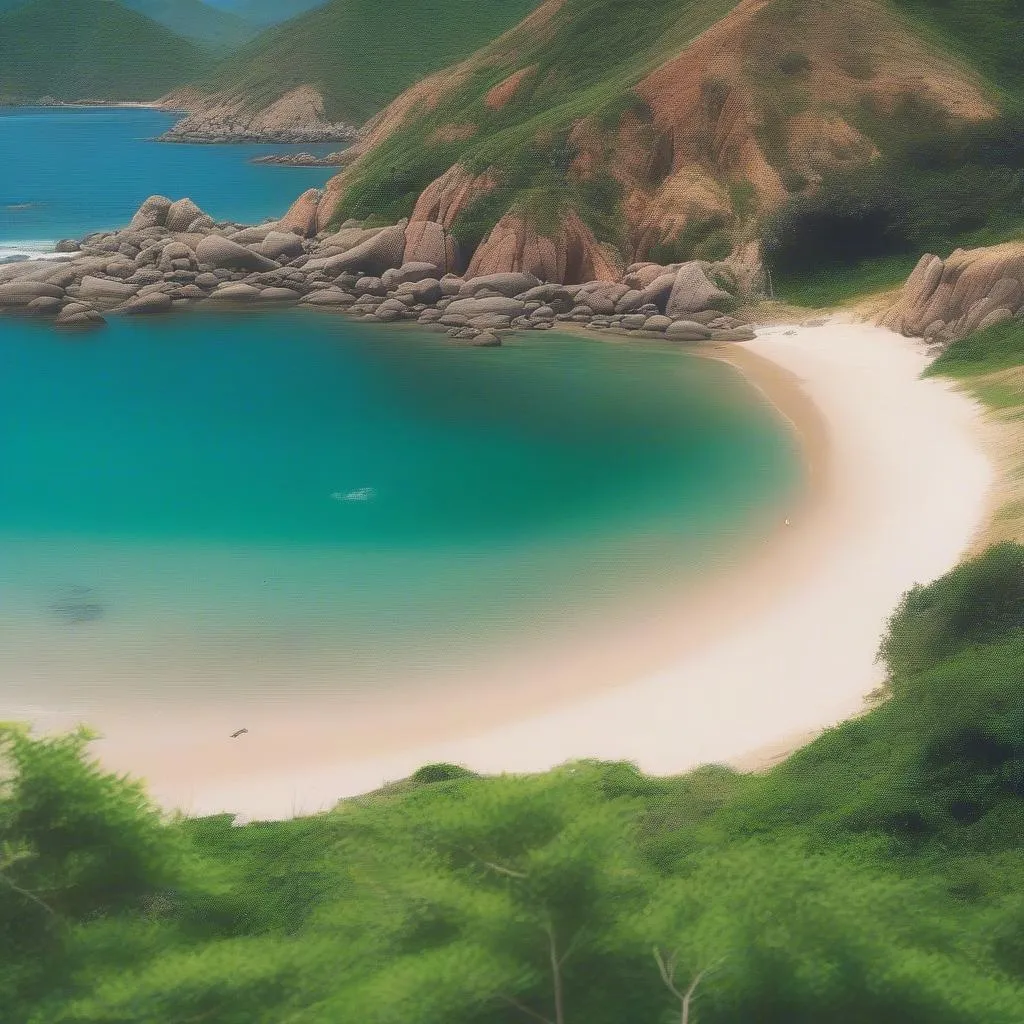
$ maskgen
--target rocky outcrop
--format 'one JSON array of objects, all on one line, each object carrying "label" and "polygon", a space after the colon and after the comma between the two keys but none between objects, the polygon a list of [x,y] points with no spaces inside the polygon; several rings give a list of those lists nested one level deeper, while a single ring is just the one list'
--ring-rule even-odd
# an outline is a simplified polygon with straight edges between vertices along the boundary
[{"label": "rocky outcrop", "polygon": [[50,319],[59,327],[101,326],[105,314],[158,315],[195,302],[209,302],[223,307],[301,305],[383,323],[413,322],[448,332],[459,343],[496,347],[507,332],[549,330],[565,322],[628,336],[686,342],[740,339],[751,332],[727,312],[737,303],[730,289],[738,279],[724,264],[633,265],[620,280],[600,279],[567,284],[515,269],[462,277],[445,271],[436,260],[409,260],[408,237],[426,225],[443,232],[440,223],[427,221],[368,229],[352,222],[332,233],[321,232],[308,239],[276,221],[257,226],[215,222],[189,201],[150,197],[125,230],[92,234],[75,243],[76,252],[60,263],[29,261],[0,267],[0,309]]},{"label": "rocky outcrop", "polygon": [[1016,241],[992,247],[972,250],[957,250],[945,260],[930,254],[923,256],[905,284],[898,300],[879,319],[879,324],[908,336],[918,336],[942,345],[958,340],[975,331],[1024,314],[1024,242]]},{"label": "rocky outcrop", "polygon": [[316,233],[317,229],[317,212],[319,203],[322,197],[322,191],[314,188],[306,191],[294,202],[279,223],[279,227],[284,230],[291,229],[306,237]]},{"label": "rocky outcrop", "polygon": [[616,280],[622,271],[615,263],[613,254],[598,244],[592,233],[573,211],[563,216],[556,230],[549,235],[540,233],[516,213],[506,214],[491,231],[476,250],[467,270],[467,278],[497,273],[519,272],[531,274],[540,279],[562,283],[580,283],[591,280]]},{"label": "rocky outcrop", "polygon": [[305,152],[297,154],[283,153],[266,155],[253,158],[251,163],[291,166],[310,166],[315,167],[340,165],[344,159],[343,150],[320,157]]},{"label": "rocky outcrop", "polygon": [[309,86],[299,86],[264,108],[254,110],[243,96],[222,94],[205,95],[189,87],[177,90],[162,98],[159,105],[166,109],[187,111],[187,116],[162,135],[159,140],[170,142],[212,142],[322,143],[354,140],[359,137],[358,126],[348,124],[332,123],[325,118],[323,98],[317,90]]}]

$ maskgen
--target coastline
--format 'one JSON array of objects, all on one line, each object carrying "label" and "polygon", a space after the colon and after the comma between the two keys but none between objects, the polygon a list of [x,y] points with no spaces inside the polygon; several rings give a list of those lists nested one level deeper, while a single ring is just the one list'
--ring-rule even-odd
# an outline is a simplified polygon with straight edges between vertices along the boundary
[{"label": "coastline", "polygon": [[[187,716],[157,708],[147,723],[134,714],[92,721],[105,734],[94,749],[108,767],[145,777],[157,802],[195,815],[230,810],[244,820],[314,812],[407,775],[426,762],[453,761],[486,773],[540,771],[575,758],[629,759],[653,774],[675,774],[712,761],[748,770],[764,767],[821,730],[863,710],[865,696],[883,680],[873,657],[885,622],[904,590],[951,569],[983,525],[994,477],[990,458],[980,450],[979,407],[940,381],[918,379],[928,359],[913,342],[877,328],[833,322],[819,328],[764,328],[754,341],[706,350],[744,373],[796,427],[811,472],[790,522],[688,593],[666,592],[647,605],[621,609],[598,630],[594,621],[546,649],[403,692],[360,694],[305,707],[197,708]],[[237,742],[224,738],[243,724],[250,733]]]}]

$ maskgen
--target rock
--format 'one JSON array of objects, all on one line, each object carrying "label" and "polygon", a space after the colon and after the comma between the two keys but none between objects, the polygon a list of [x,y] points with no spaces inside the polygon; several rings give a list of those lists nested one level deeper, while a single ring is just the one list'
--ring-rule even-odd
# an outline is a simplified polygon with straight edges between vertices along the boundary
[{"label": "rock", "polygon": [[467,297],[476,296],[480,291],[489,290],[499,296],[514,297],[535,287],[541,283],[532,274],[514,273],[496,273],[466,280],[460,290],[460,296]]},{"label": "rock", "polygon": [[556,315],[555,310],[549,306],[542,306],[530,312],[530,318],[536,320],[554,321]]},{"label": "rock", "polygon": [[407,306],[396,299],[387,299],[377,307],[375,312],[378,319],[385,322],[397,320],[403,318],[409,311]]},{"label": "rock", "polygon": [[304,254],[302,239],[297,234],[290,232],[273,231],[268,234],[260,245],[260,253],[269,259],[280,262],[285,257],[292,259]]},{"label": "rock", "polygon": [[464,279],[453,275],[445,275],[440,281],[442,295],[448,297],[453,297],[458,296],[464,283]]},{"label": "rock", "polygon": [[638,330],[643,328],[647,318],[646,314],[634,313],[621,316],[620,325],[624,328],[632,330]]},{"label": "rock", "polygon": [[1000,323],[1013,319],[1014,313],[1009,309],[1002,307],[991,311],[984,316],[978,325],[978,330],[983,330]]},{"label": "rock", "polygon": [[317,211],[320,201],[323,197],[322,190],[314,188],[306,191],[295,201],[278,224],[281,230],[293,229],[304,237],[310,237],[316,234],[317,228]]},{"label": "rock", "polygon": [[727,329],[711,329],[711,339],[715,341],[730,341],[728,342],[754,340],[757,336],[752,329],[744,327]]},{"label": "rock", "polygon": [[387,292],[387,288],[380,277],[365,276],[360,278],[355,282],[354,289],[357,294],[365,295],[384,296]]},{"label": "rock", "polygon": [[676,316],[716,307],[724,307],[733,302],[733,298],[729,293],[718,287],[709,280],[703,266],[697,260],[682,264],[677,272],[665,309],[670,316]]},{"label": "rock", "polygon": [[647,331],[663,332],[672,325],[672,321],[670,317],[663,315],[655,315],[647,318],[642,328]]},{"label": "rock", "polygon": [[62,239],[57,242],[54,252],[59,253],[74,253],[79,251],[79,244],[77,241],[69,239]]},{"label": "rock", "polygon": [[690,341],[707,340],[711,338],[711,330],[703,325],[693,321],[681,320],[676,320],[665,329],[665,337],[670,340],[683,341]]},{"label": "rock", "polygon": [[207,289],[212,289],[217,287],[221,280],[213,273],[206,272],[197,275],[194,283],[198,286]]},{"label": "rock", "polygon": [[130,230],[135,230],[163,226],[168,212],[172,205],[171,200],[163,196],[154,195],[146,199],[135,214],[129,224]]},{"label": "rock", "polygon": [[0,284],[0,307],[15,307],[26,306],[33,300],[41,297],[64,298],[64,289],[56,285],[41,281],[17,280],[4,284]]},{"label": "rock", "polygon": [[101,314],[95,309],[82,303],[71,303],[64,307],[54,322],[58,326],[81,327],[95,327],[103,325],[105,321]]},{"label": "rock", "polygon": [[172,301],[170,296],[163,292],[155,291],[134,298],[122,307],[119,311],[126,314],[137,315],[162,313],[168,311],[171,307]]},{"label": "rock", "polygon": [[43,316],[54,316],[58,314],[63,304],[61,299],[50,296],[40,296],[31,300],[25,308],[31,314]]},{"label": "rock", "polygon": [[259,295],[262,289],[243,283],[234,283],[220,285],[210,296],[210,300],[217,300],[247,302],[256,299]]},{"label": "rock", "polygon": [[226,238],[212,235],[204,238],[199,244],[196,251],[196,258],[200,265],[220,268],[264,271],[278,268],[277,264],[264,256]]},{"label": "rock", "polygon": [[139,285],[97,277],[89,275],[82,278],[78,292],[79,297],[97,302],[114,304],[124,302],[135,295],[139,289]]},{"label": "rock", "polygon": [[492,313],[513,317],[521,315],[525,312],[525,305],[521,300],[503,297],[487,297],[485,298],[461,298],[453,301],[447,306],[445,311],[447,315],[459,315],[471,317]]},{"label": "rock", "polygon": [[355,302],[355,297],[349,293],[337,288],[318,289],[308,294],[301,299],[302,304],[325,306],[349,306]]},{"label": "rock", "polygon": [[401,284],[417,282],[426,279],[438,279],[438,268],[435,264],[424,262],[406,262],[401,267],[385,271],[380,277],[388,290],[396,289]]},{"label": "rock", "polygon": [[[284,233],[277,221],[267,224],[246,228],[225,236],[238,244],[245,245],[261,244],[271,233]],[[290,231],[288,233],[295,233]]]},{"label": "rock", "polygon": [[497,347],[501,345],[500,337],[496,334],[486,331],[478,333],[474,337],[470,339],[470,344],[476,347]]},{"label": "rock", "polygon": [[430,220],[414,220],[406,228],[406,243],[405,260],[429,264],[434,268],[430,276],[438,276],[456,268],[459,261],[459,247],[447,230],[440,223]]},{"label": "rock", "polygon": [[301,298],[300,293],[294,290],[284,287],[270,287],[260,290],[258,297],[259,301],[270,302],[296,302]]},{"label": "rock", "polygon": [[172,203],[166,212],[163,225],[169,232],[185,232],[197,218],[209,220],[200,208],[189,198],[182,198]]},{"label": "rock", "polygon": [[405,223],[394,226],[377,232],[373,237],[342,254],[331,258],[325,265],[324,269],[330,272],[337,273],[348,270],[360,270],[367,274],[378,275],[389,269],[401,266],[404,260],[405,242]]},{"label": "rock", "polygon": [[428,278],[409,284],[402,285],[399,289],[399,295],[409,295],[413,301],[427,305],[431,305],[436,302],[442,297],[441,284],[437,279]]},{"label": "rock", "polygon": [[470,318],[470,326],[480,330],[494,330],[509,329],[512,325],[512,318],[506,315],[490,313]]}]

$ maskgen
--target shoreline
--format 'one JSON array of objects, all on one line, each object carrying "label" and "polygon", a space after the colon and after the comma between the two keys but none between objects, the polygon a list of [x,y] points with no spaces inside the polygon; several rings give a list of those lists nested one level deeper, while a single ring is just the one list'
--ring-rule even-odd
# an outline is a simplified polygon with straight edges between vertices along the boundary
[{"label": "shoreline", "polygon": [[[228,810],[243,820],[311,813],[403,777],[431,761],[453,761],[484,773],[541,771],[575,758],[628,759],[654,775],[678,774],[704,763],[728,763],[743,771],[765,767],[828,726],[858,713],[882,678],[873,658],[885,622],[902,593],[915,582],[928,582],[954,566],[984,523],[993,483],[992,461],[979,450],[978,406],[938,381],[917,379],[928,359],[911,342],[880,329],[832,322],[818,328],[763,328],[754,341],[704,351],[737,367],[795,427],[812,470],[790,528],[781,528],[689,593],[663,593],[648,606],[620,609],[604,630],[591,623],[547,649],[407,690],[306,703],[302,709],[198,707],[187,716],[156,707],[146,722],[137,714],[92,722],[106,734],[93,748],[107,767],[144,777],[158,803],[197,815]],[[224,738],[243,724],[250,732],[238,742]],[[950,479],[960,479],[952,502],[948,496]],[[918,528],[924,514],[933,517],[929,531]]]}]

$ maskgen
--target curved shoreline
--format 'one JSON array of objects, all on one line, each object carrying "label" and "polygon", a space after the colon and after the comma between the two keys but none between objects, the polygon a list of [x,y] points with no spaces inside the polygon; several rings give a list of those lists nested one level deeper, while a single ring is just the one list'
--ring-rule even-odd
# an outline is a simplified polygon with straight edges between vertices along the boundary
[{"label": "curved shoreline", "polygon": [[990,459],[980,450],[980,407],[945,384],[918,378],[928,359],[911,341],[876,328],[832,323],[812,329],[763,328],[757,340],[707,352],[737,365],[796,426],[812,469],[811,482],[792,524],[687,595],[666,593],[650,606],[625,608],[608,630],[588,628],[518,662],[487,665],[488,687],[474,686],[477,672],[409,692],[306,705],[298,713],[277,705],[247,717],[245,743],[227,743],[223,737],[238,726],[237,709],[199,709],[185,721],[161,713],[158,735],[136,718],[96,722],[106,732],[96,751],[109,766],[145,776],[158,802],[197,814],[231,810],[244,820],[312,812],[399,778],[430,761],[455,761],[482,772],[539,771],[574,758],[630,759],[652,774],[675,774],[708,762],[730,763],[744,770],[762,767],[825,728],[863,710],[863,698],[883,680],[873,657],[885,622],[902,593],[916,582],[928,582],[956,564],[986,519],[994,475]]}]

